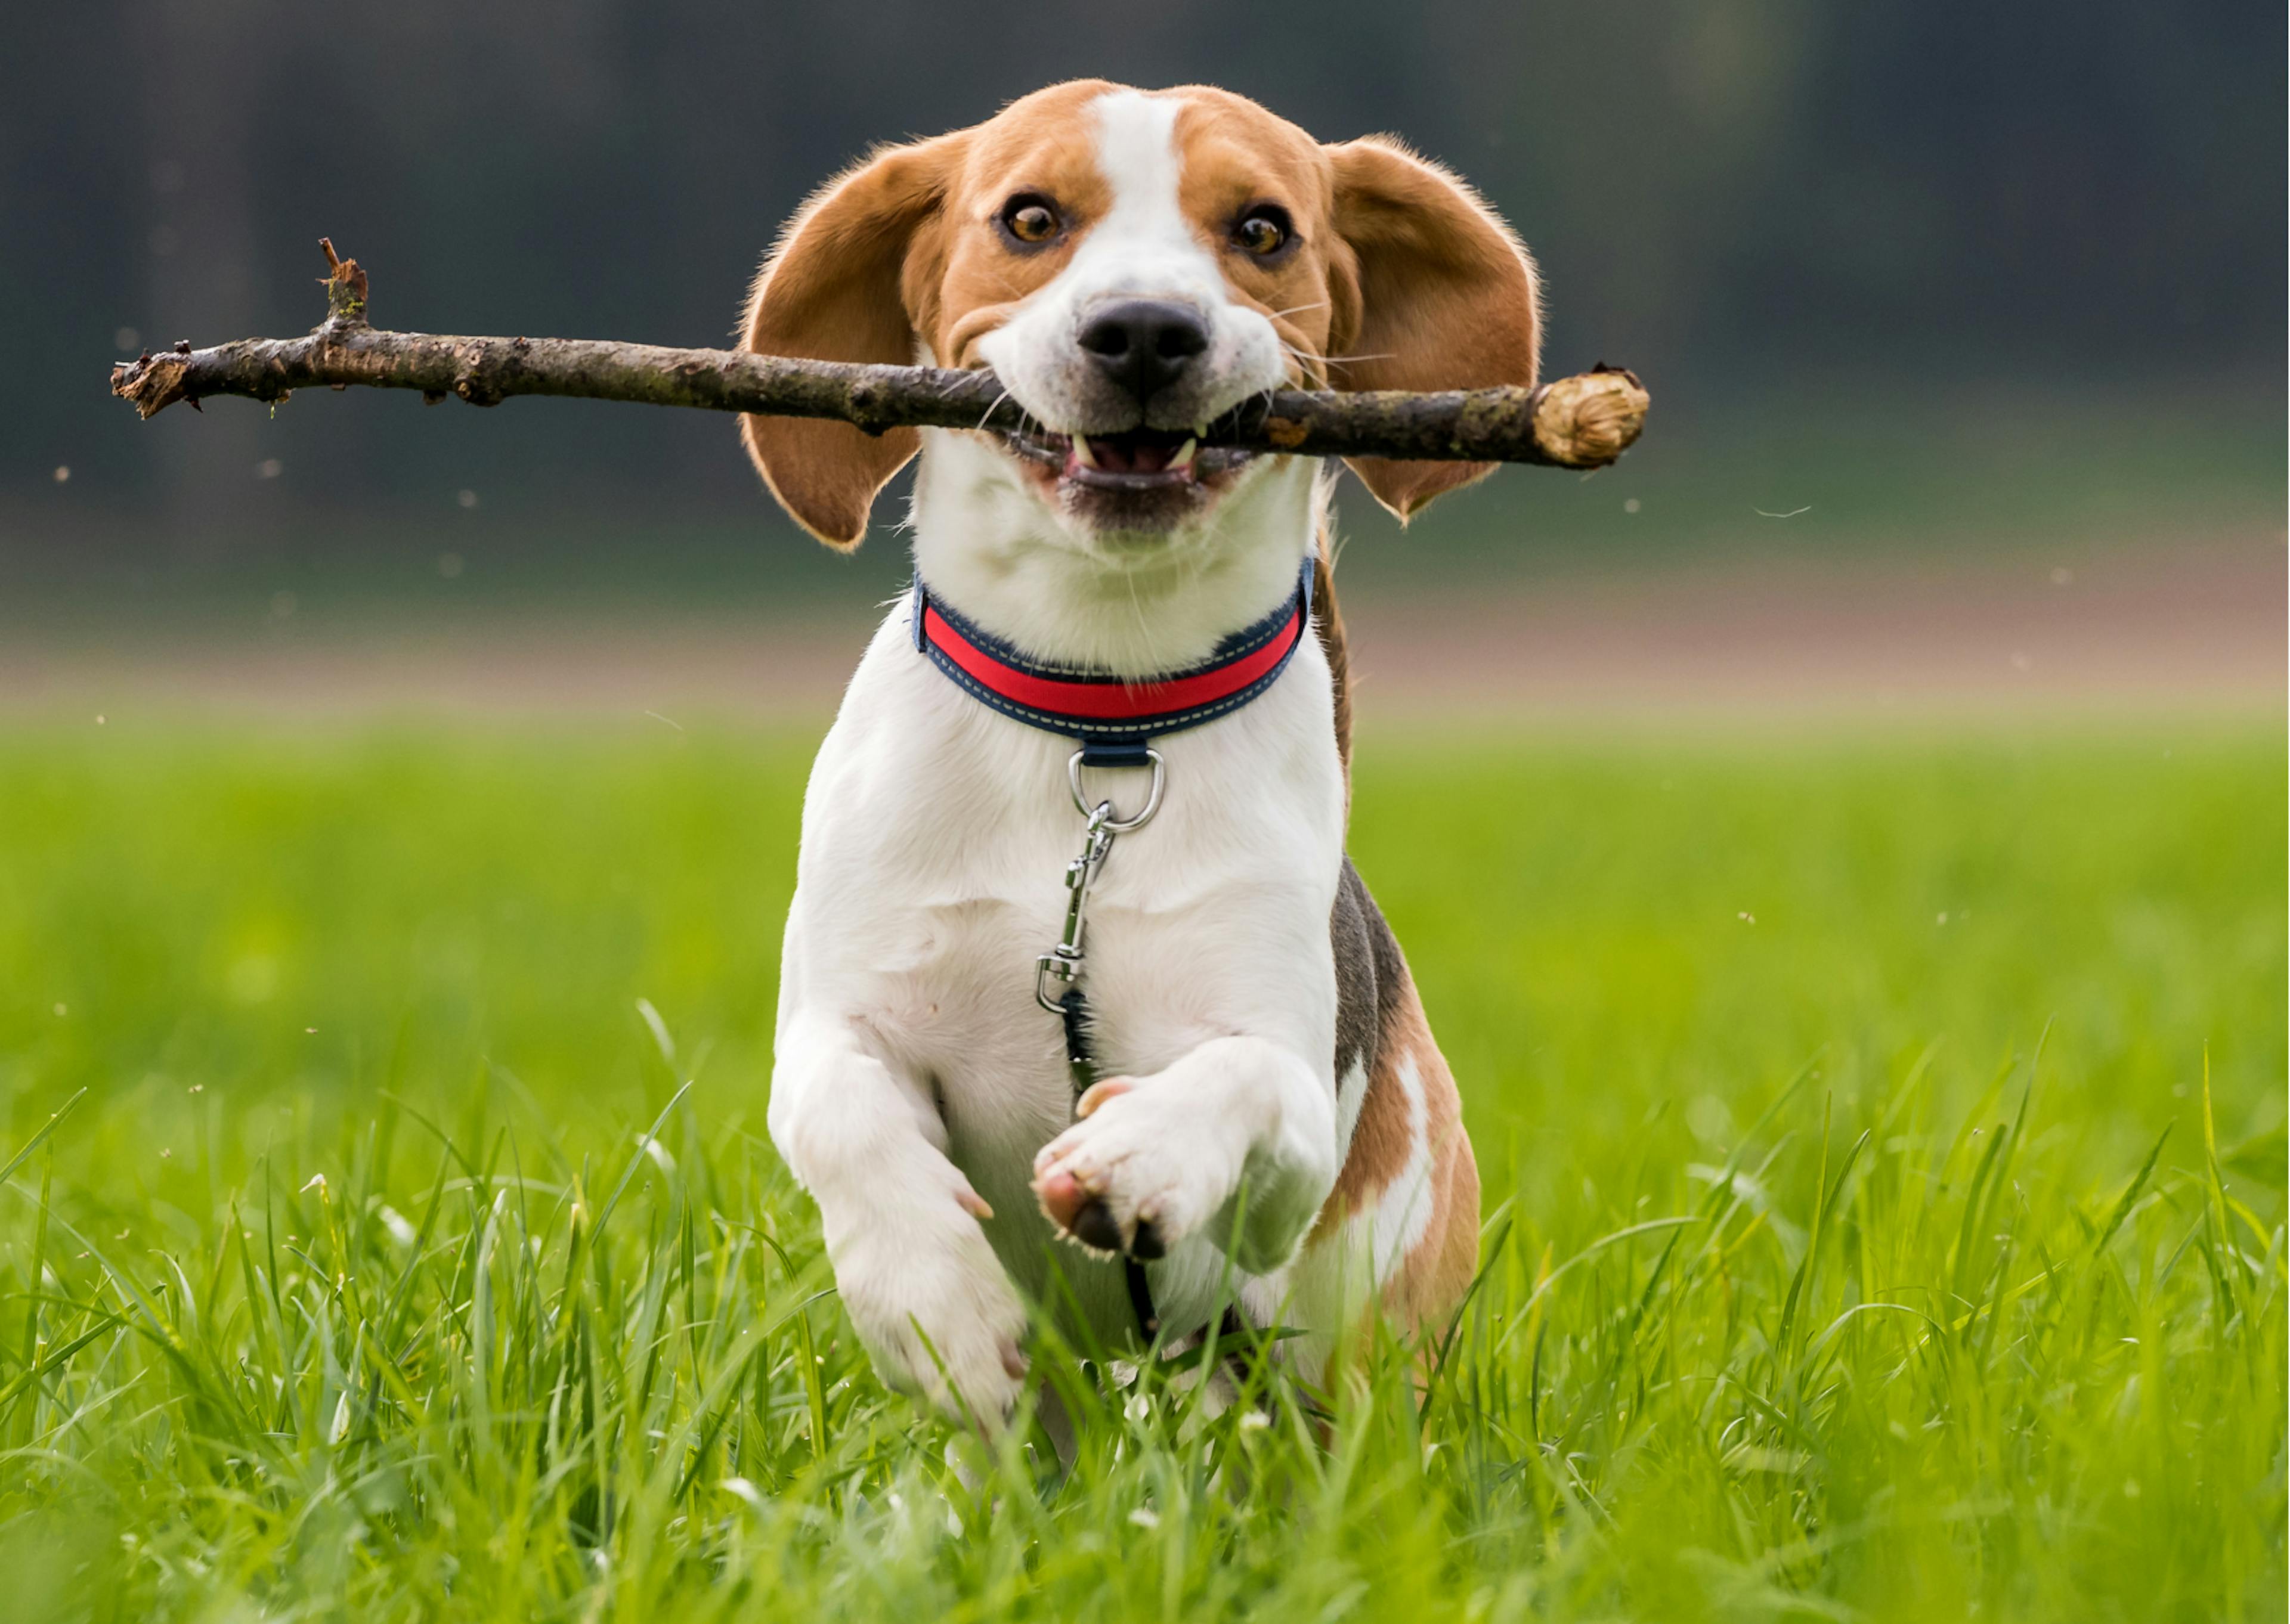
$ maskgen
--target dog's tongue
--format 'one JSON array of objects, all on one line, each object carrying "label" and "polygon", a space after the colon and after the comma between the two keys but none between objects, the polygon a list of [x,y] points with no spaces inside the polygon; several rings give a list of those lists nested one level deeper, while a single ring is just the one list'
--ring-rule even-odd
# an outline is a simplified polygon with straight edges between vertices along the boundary
[{"label": "dog's tongue", "polygon": [[1118,435],[1090,437],[1090,446],[1098,467],[1104,471],[1120,473],[1157,473],[1166,469],[1183,436],[1158,434],[1152,431],[1133,431]]}]

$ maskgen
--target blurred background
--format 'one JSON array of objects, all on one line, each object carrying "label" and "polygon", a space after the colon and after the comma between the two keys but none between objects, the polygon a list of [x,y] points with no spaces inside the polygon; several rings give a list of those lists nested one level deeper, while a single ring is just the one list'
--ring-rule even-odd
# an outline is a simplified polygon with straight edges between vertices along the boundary
[{"label": "blurred background", "polygon": [[378,324],[722,344],[762,249],[812,187],[877,141],[960,126],[1057,77],[1096,74],[1150,86],[1201,80],[1249,93],[1328,140],[1391,130],[1471,178],[1528,238],[1548,276],[1552,369],[1630,364],[1656,400],[1643,447],[1597,477],[1510,470],[1399,534],[1355,485],[1341,500],[1345,582],[1371,716],[1453,700],[1546,711],[1777,705],[1840,709],[2279,702],[2284,672],[2284,12],[2254,0],[2166,9],[2119,0],[1842,5],[1800,0],[1653,0],[1608,7],[1426,4],[810,6],[410,0],[361,16],[261,0],[87,0],[12,15],[0,74],[0,305],[12,375],[0,411],[0,704],[49,711],[167,702],[274,709],[438,706],[676,713],[696,703],[814,716],[833,700],[868,620],[904,572],[893,499],[856,559],[829,558],[781,520],[747,468],[727,420],[630,406],[518,399],[490,412],[362,392],[136,419],[105,392],[108,363],[165,343],[301,332],[320,315],[321,234],[370,268]]}]

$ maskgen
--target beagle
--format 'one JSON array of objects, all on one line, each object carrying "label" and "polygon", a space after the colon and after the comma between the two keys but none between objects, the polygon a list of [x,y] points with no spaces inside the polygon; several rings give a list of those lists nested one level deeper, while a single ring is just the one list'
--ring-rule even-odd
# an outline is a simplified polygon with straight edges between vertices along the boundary
[{"label": "beagle", "polygon": [[[750,350],[838,361],[989,367],[1033,425],[1017,436],[746,417],[742,439],[775,498],[830,547],[857,547],[878,490],[919,452],[910,522],[917,586],[873,636],[812,771],[785,943],[768,1122],[773,1140],[816,1205],[844,1306],[885,1380],[994,1426],[1021,1390],[1029,1300],[1068,1306],[1106,1346],[1205,1328],[1222,1305],[1305,1333],[1285,1347],[1316,1378],[1339,1332],[1377,1307],[1406,1326],[1435,1323],[1461,1300],[1477,1261],[1479,1185],[1457,1097],[1396,940],[1344,852],[1350,725],[1343,632],[1328,585],[1331,470],[1310,460],[1200,446],[1203,424],[1277,386],[1424,389],[1534,382],[1540,324],[1535,270],[1519,240],[1463,182],[1384,138],[1325,145],[1246,99],[1206,86],[1149,92],[1080,81],[1032,93],[975,128],[878,151],[818,192],[789,223],[755,284],[744,322]],[[1402,519],[1488,467],[1360,459],[1354,471]]]}]

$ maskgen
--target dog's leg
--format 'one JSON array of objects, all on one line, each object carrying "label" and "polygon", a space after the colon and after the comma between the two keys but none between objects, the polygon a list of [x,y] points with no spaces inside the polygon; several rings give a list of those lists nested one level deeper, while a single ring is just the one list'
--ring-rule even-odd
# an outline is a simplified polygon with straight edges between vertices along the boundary
[{"label": "dog's leg", "polygon": [[1025,1309],[980,1225],[990,1212],[945,1152],[946,1132],[925,1087],[866,1051],[849,1024],[828,1019],[797,1019],[781,1030],[768,1116],[773,1143],[817,1204],[841,1300],[882,1378],[899,1390],[922,1394],[951,1413],[965,1408],[981,1427],[997,1428],[1015,1400],[1024,1372]]},{"label": "dog's leg", "polygon": [[1078,1101],[1079,1119],[1036,1156],[1034,1187],[1046,1214],[1063,1230],[1085,1244],[1151,1260],[1202,1228],[1252,1274],[1275,1270],[1291,1256],[1337,1176],[1334,1104],[1332,1085],[1299,1055],[1266,1039],[1237,1036],[1205,1043],[1156,1075],[1101,1081]]}]

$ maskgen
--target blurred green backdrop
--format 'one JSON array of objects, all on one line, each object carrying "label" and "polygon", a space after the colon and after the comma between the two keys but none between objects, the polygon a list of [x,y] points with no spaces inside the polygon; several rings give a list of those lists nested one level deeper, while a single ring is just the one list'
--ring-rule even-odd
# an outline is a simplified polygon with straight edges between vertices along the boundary
[{"label": "blurred green backdrop", "polygon": [[[875,142],[970,124],[1045,81],[1090,73],[1149,84],[1207,80],[1253,94],[1328,140],[1394,130],[1470,177],[1525,234],[1547,271],[1555,367],[1630,363],[1655,388],[1654,429],[1622,470],[1589,484],[1514,476],[1395,548],[1354,549],[1422,583],[1470,586],[1498,561],[1586,555],[1629,565],[1676,552],[1982,545],[2041,532],[2214,532],[2260,517],[2278,539],[2284,268],[2284,15],[2252,0],[2163,10],[2118,0],[1844,5],[1798,0],[1653,0],[1599,9],[1456,0],[1118,7],[885,1],[864,7],[412,0],[358,19],[260,0],[92,0],[12,16],[0,66],[0,308],[13,375],[0,405],[0,630],[47,626],[60,597],[81,614],[172,614],[203,594],[262,613],[273,593],[434,588],[441,550],[469,562],[453,592],[547,597],[587,587],[769,606],[809,580],[847,600],[896,577],[894,547],[837,576],[764,501],[723,420],[637,408],[525,400],[484,414],[388,396],[303,399],[275,413],[235,401],[140,427],[103,391],[106,363],[148,346],[305,329],[318,310],[316,236],[326,233],[373,270],[377,321],[436,331],[594,334],[720,343],[762,250],[809,188]],[[1390,534],[1355,492],[1344,516],[1363,538]]]}]

